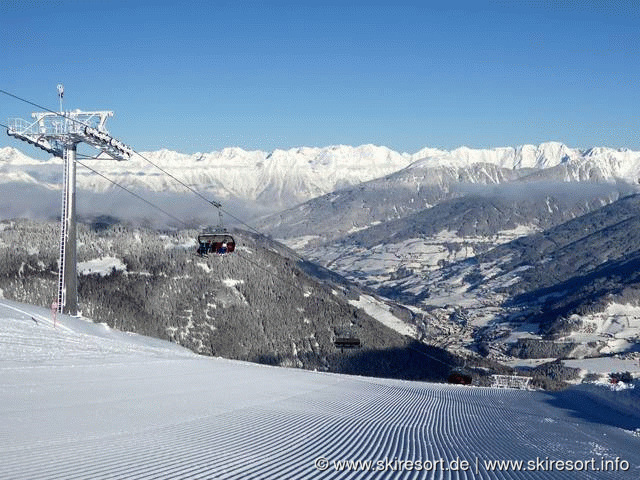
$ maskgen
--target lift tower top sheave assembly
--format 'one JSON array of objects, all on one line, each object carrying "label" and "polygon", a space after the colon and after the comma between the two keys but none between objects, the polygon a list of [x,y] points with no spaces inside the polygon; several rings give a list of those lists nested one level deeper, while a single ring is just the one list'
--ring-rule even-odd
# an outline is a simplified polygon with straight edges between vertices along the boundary
[{"label": "lift tower top sheave assembly", "polygon": [[64,168],[61,222],[60,255],[57,306],[58,312],[74,315],[78,313],[76,254],[76,209],[75,205],[76,159],[77,145],[83,142],[99,150],[99,156],[92,158],[122,160],[129,160],[134,153],[132,149],[109,135],[105,127],[106,118],[113,116],[112,111],[82,111],[78,110],[63,112],[62,101],[64,90],[62,85],[58,85],[58,95],[60,99],[60,112],[32,112],[33,122],[20,119],[9,119],[7,134],[42,149],[55,156],[63,159]]}]

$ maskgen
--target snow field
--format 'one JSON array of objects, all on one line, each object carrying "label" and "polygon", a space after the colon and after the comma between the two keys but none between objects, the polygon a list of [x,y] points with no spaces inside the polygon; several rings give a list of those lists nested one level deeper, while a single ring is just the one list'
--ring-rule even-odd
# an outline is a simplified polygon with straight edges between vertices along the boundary
[{"label": "snow field", "polygon": [[632,347],[640,337],[640,307],[627,304],[610,303],[603,312],[580,316],[572,315],[572,319],[582,320],[584,327],[578,332],[574,333],[567,338],[585,343],[591,341],[599,341],[607,345],[600,351],[604,354],[624,351]]},{"label": "snow field", "polygon": [[[405,478],[480,479],[598,478],[635,479],[640,475],[640,439],[627,430],[605,422],[593,422],[588,411],[562,409],[552,394],[444,385],[326,374],[198,356],[173,344],[117,331],[79,319],[60,316],[61,325],[54,330],[48,310],[0,300],[0,478],[5,479],[218,479]],[[596,472],[485,471],[482,461],[497,459],[531,460],[539,457],[563,460],[618,457],[630,462],[630,471],[608,472],[606,477]],[[322,457],[331,462],[346,460],[466,460],[474,467],[468,471],[353,471],[317,470],[315,460]]]},{"label": "snow field", "polygon": [[380,301],[369,295],[360,295],[358,300],[349,300],[349,303],[355,307],[363,309],[366,313],[386,326],[399,333],[414,338],[417,336],[416,327],[401,320],[391,313],[390,309],[384,302]]},{"label": "snow field", "polygon": [[126,265],[119,258],[108,256],[106,257],[98,258],[83,262],[78,262],[77,269],[80,275],[99,274],[103,276],[109,275],[113,269],[126,272]]}]

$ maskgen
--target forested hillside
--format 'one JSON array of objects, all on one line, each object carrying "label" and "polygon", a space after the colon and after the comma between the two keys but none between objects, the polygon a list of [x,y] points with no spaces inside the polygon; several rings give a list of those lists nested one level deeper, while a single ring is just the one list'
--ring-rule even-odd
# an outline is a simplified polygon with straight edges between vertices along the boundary
[{"label": "forested hillside", "polygon": [[[90,225],[78,224],[79,303],[83,316],[105,322],[116,328],[171,340],[203,354],[280,365],[349,373],[402,378],[443,379],[458,360],[444,351],[421,344],[386,327],[348,302],[349,287],[327,279],[321,282],[309,273],[309,265],[300,263],[288,249],[265,238],[238,231],[234,232],[238,246],[234,254],[204,258],[194,255],[196,230],[160,232],[142,228],[102,222]],[[0,222],[0,292],[3,297],[45,306],[50,305],[56,294],[58,246],[58,224],[21,220]],[[336,335],[346,331],[361,339],[363,348],[352,351],[340,351],[333,344]]]}]

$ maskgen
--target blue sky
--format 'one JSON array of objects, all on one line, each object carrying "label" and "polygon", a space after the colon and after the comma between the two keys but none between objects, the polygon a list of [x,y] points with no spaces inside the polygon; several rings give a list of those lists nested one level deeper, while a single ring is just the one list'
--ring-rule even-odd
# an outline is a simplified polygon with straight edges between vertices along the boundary
[{"label": "blue sky", "polygon": [[[492,147],[556,141],[583,148],[602,145],[640,150],[638,107],[640,103],[640,8],[626,1],[477,1],[473,2],[337,1],[105,1],[0,1],[0,88],[57,109],[56,83],[65,83],[65,108],[112,109],[116,116],[108,121],[109,131],[138,150],[170,149],[188,153],[217,150],[229,146],[263,150],[309,146],[377,144],[412,153],[423,147]],[[29,116],[33,108],[0,94],[0,119]],[[2,135],[0,146],[19,144]]]}]

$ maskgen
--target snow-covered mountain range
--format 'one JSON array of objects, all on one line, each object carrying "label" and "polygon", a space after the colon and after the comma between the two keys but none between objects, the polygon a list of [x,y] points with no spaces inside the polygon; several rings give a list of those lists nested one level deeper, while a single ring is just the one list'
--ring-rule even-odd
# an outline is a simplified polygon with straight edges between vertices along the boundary
[{"label": "snow-covered mountain range", "polygon": [[[513,171],[552,170],[545,175],[545,179],[592,181],[620,179],[635,183],[640,176],[640,152],[605,148],[575,149],[554,141],[542,144],[489,149],[474,149],[463,147],[450,151],[426,148],[412,154],[396,152],[384,146],[364,145],[356,147],[342,145],[319,148],[305,147],[267,152],[229,148],[209,153],[184,154],[166,150],[141,153],[145,158],[167,170],[188,184],[223,200],[236,199],[258,203],[275,211],[338,190],[407,169],[403,177],[419,180],[427,175],[435,185],[444,174],[462,182],[482,181],[467,172],[481,170],[480,165],[488,165],[486,182],[498,183],[505,170]],[[139,156],[128,162],[86,160],[93,168],[125,186],[155,192],[183,192],[184,188]],[[23,182],[54,188],[59,184],[62,173],[61,160],[37,161],[11,147],[0,148],[0,183]],[[99,192],[114,188],[110,182],[80,167],[77,181],[80,189]]]},{"label": "snow-covered mountain range", "polygon": [[[450,151],[427,148],[410,155],[371,145],[246,152],[237,148],[204,154],[185,155],[163,150],[142,155],[200,191],[229,202],[242,202],[248,216],[273,212],[254,222],[258,229],[284,242],[311,259],[384,296],[413,307],[415,315],[410,326],[434,343],[459,338],[462,344],[477,346],[482,322],[494,322],[495,331],[501,331],[505,318],[493,311],[496,302],[480,312],[481,320],[465,323],[477,329],[454,336],[450,327],[462,324],[460,310],[473,298],[474,290],[451,298],[450,305],[435,300],[452,292],[435,295],[440,287],[433,280],[456,268],[455,264],[485,254],[499,245],[543,232],[585,215],[636,191],[640,172],[640,152],[602,147],[580,150],[556,142],[481,150],[463,147]],[[59,160],[36,161],[13,149],[0,149],[0,212],[9,211],[18,202],[34,206],[48,198],[53,213],[59,209],[59,193],[55,190],[62,171]],[[124,185],[165,200],[165,208],[187,219],[193,208],[191,194],[185,195],[181,186],[139,156],[130,162],[92,161],[92,167]],[[120,217],[126,209],[101,201],[100,192],[113,192],[111,183],[87,170],[78,169],[78,182],[81,192],[92,192],[95,212]],[[26,216],[32,210],[25,209],[13,215]],[[78,207],[86,215],[87,200]],[[516,258],[522,254],[517,248],[512,253]],[[597,246],[585,244],[585,251]],[[442,315],[431,315],[437,308]]]},{"label": "snow-covered mountain range", "polygon": [[[491,350],[498,355],[520,338],[501,309],[509,298],[503,292],[520,277],[519,268],[530,268],[520,262],[528,253],[517,239],[526,238],[533,252],[539,247],[535,236],[612,204],[606,215],[613,219],[623,214],[625,202],[615,202],[637,191],[638,153],[624,150],[594,149],[579,151],[557,144],[544,144],[537,148],[500,149],[479,152],[461,149],[419,160],[401,170],[380,178],[327,194],[261,220],[258,226],[315,261],[380,294],[413,308],[418,329],[427,341],[452,349],[465,345],[476,348],[480,343],[485,354],[498,343],[502,350]],[[461,271],[501,244],[510,245],[509,255],[514,270],[499,281],[489,281],[494,270],[459,276],[444,272]],[[603,246],[595,242],[597,228],[586,221],[580,250],[590,260],[598,259]],[[635,330],[630,328],[614,339],[620,346],[614,352],[632,354],[638,341]],[[637,242],[628,231],[626,235],[611,239],[613,251],[629,251]],[[593,262],[583,261],[574,273],[585,277],[613,258]],[[615,295],[619,287],[615,282],[606,281],[599,298]],[[533,348],[507,351],[523,359],[542,354]],[[538,320],[527,332],[538,339],[548,334]],[[608,342],[600,338],[589,356],[608,351]],[[580,307],[597,303],[587,290],[579,301]],[[571,249],[565,249],[558,261],[571,263]],[[564,310],[548,321],[564,325]],[[548,275],[560,282],[559,271],[550,265]],[[610,306],[603,300],[593,312],[598,314]],[[576,355],[584,355],[579,339],[573,347]],[[633,307],[640,299],[629,294],[625,299]],[[459,290],[465,281],[471,282],[471,288]],[[469,301],[479,308],[470,313]],[[487,288],[494,289],[495,296],[487,295]],[[550,351],[548,358],[563,356]],[[624,261],[621,253],[615,261]],[[583,343],[593,342],[593,336]]]},{"label": "snow-covered mountain range", "polygon": [[[257,151],[246,151],[239,148],[227,148],[221,151],[188,155],[166,150],[151,152],[142,152],[142,156],[135,155],[130,162],[118,162],[106,160],[85,160],[95,169],[125,186],[155,192],[184,192],[185,188],[151,165],[146,159],[167,170],[187,184],[221,199],[231,198],[270,204],[273,210],[301,202],[344,186],[352,185],[388,174],[405,167],[413,161],[410,155],[397,153],[385,147],[364,145],[359,147],[337,146],[322,148],[301,148],[269,152]],[[19,181],[51,186],[53,178],[58,181],[62,173],[60,159],[54,158],[44,162],[33,160],[15,149],[7,147],[0,150],[0,183]],[[79,188],[92,191],[104,191],[114,187],[111,183],[87,170],[79,167],[77,181]]]}]

